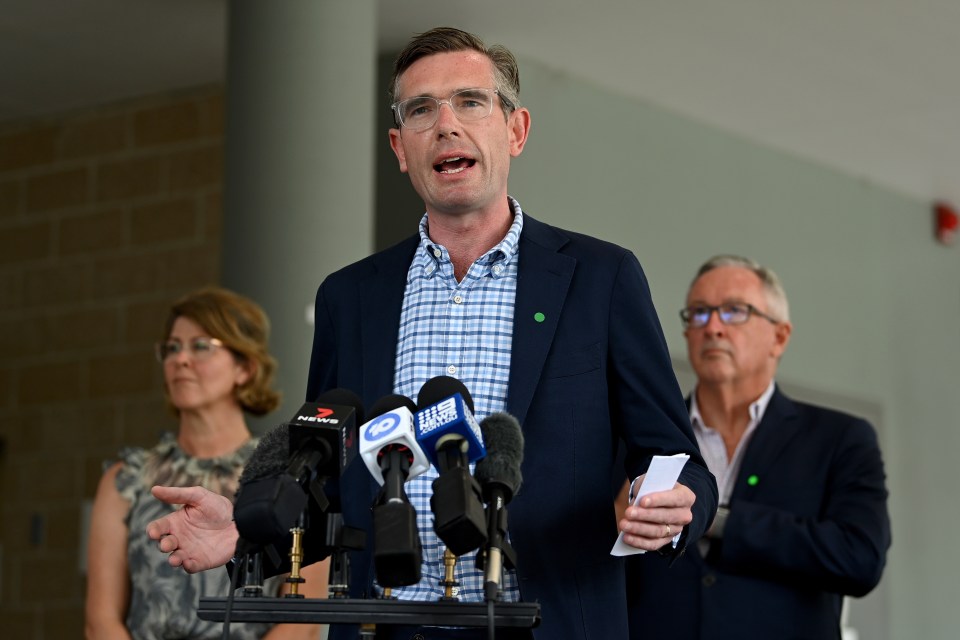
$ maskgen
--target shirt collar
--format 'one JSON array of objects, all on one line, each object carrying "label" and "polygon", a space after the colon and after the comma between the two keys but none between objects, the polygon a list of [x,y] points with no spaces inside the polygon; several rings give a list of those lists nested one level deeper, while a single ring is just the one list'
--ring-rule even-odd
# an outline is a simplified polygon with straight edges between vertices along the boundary
[{"label": "shirt collar", "polygon": [[[508,196],[508,200],[514,216],[513,223],[502,240],[476,261],[486,266],[489,274],[493,277],[499,277],[505,272],[506,268],[516,257],[519,246],[519,239],[523,226],[523,214],[522,209],[518,201],[512,197]],[[411,275],[420,269],[428,278],[440,271],[440,265],[450,261],[448,251],[444,246],[432,241],[429,236],[429,225],[428,214],[424,213],[419,224],[419,231],[420,243],[411,266]]]},{"label": "shirt collar", "polygon": [[[775,383],[772,379],[766,390],[754,402],[749,405],[750,424],[759,424],[763,417],[775,390]],[[690,417],[693,428],[700,431],[710,427],[704,423],[700,413],[696,397],[695,390],[690,397]]]}]

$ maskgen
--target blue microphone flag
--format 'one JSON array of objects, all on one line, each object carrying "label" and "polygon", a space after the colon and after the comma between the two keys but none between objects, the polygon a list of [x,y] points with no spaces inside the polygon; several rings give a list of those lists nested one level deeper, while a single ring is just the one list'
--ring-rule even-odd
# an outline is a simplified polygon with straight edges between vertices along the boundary
[{"label": "blue microphone flag", "polygon": [[439,468],[437,452],[438,447],[449,439],[462,440],[461,445],[464,449],[470,463],[486,456],[482,433],[479,425],[459,392],[452,395],[415,413],[416,438],[433,465]]}]

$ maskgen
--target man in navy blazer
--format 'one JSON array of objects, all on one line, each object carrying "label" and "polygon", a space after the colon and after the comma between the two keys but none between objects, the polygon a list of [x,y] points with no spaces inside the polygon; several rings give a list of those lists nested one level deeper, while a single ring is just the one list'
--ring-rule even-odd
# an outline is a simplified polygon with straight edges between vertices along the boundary
[{"label": "man in navy blazer", "polygon": [[[613,245],[546,225],[526,215],[520,243],[520,265],[507,410],[521,421],[525,442],[522,489],[509,505],[510,535],[516,553],[522,600],[541,603],[542,623],[534,635],[539,638],[625,638],[622,560],[609,555],[618,530],[610,502],[609,474],[620,434],[629,442],[628,475],[633,478],[644,471],[651,455],[685,452],[692,456],[679,480],[697,494],[687,538],[698,538],[715,509],[714,487],[692,444],[684,408],[640,267],[631,253]],[[318,291],[315,339],[307,397],[334,387],[356,389],[367,405],[391,391],[398,323],[407,269],[419,240],[414,238],[330,276]],[[343,483],[355,498],[343,497],[344,522],[370,530],[370,505],[377,488],[363,465],[353,465]],[[369,553],[352,555],[353,597],[369,595],[371,572]],[[655,548],[668,542],[660,527],[650,534]],[[665,566],[670,560],[652,556],[651,562]],[[536,312],[544,313],[545,322],[537,323]]]},{"label": "man in navy blazer", "polygon": [[[522,485],[509,506],[508,536],[516,554],[516,567],[504,573],[503,598],[540,603],[541,624],[531,634],[538,639],[617,640],[628,637],[624,561],[610,553],[620,531],[626,544],[652,552],[654,562],[665,564],[701,535],[717,511],[716,484],[699,455],[642,268],[633,253],[610,243],[548,226],[525,214],[506,189],[511,158],[521,154],[529,134],[530,112],[519,105],[519,77],[514,56],[502,46],[487,47],[475,36],[452,28],[438,28],[416,36],[396,60],[393,87],[396,128],[390,130],[391,147],[427,208],[417,236],[328,276],[318,289],[307,399],[338,387],[356,392],[367,408],[391,393],[407,395],[437,374],[463,375],[476,399],[479,414],[508,410],[521,422],[523,438]],[[231,507],[198,490],[159,489],[154,495],[188,507],[149,526],[173,565],[195,572],[227,561],[238,536],[230,518]],[[621,440],[626,444],[625,473],[634,480],[645,473],[654,455],[689,454],[689,459],[673,489],[646,495],[618,520],[611,499],[611,469]],[[379,487],[361,462],[354,460],[339,483],[344,525],[365,530],[372,545],[371,505]],[[355,598],[377,596],[371,548],[351,553],[349,592]],[[377,627],[377,639],[486,638],[486,631],[412,626],[406,629]],[[436,580],[424,579],[392,591],[399,599],[435,600]],[[477,601],[477,572],[466,556],[458,563],[465,576],[458,593],[462,601]],[[427,507],[418,513],[424,553],[439,549]],[[430,484],[420,475],[405,484],[413,502],[429,496]],[[332,625],[330,638],[357,638],[356,626]],[[530,631],[498,628],[500,640],[531,637]],[[468,316],[470,334],[449,330],[450,324]]]},{"label": "man in navy blazer", "polygon": [[[422,264],[431,277],[450,269],[451,298],[463,286],[468,303],[477,299],[467,272],[495,278],[486,261],[516,249],[515,301],[510,323],[508,383],[502,407],[520,421],[525,442],[521,489],[509,506],[509,536],[517,555],[516,576],[520,600],[540,603],[542,621],[534,637],[607,640],[627,637],[623,561],[609,555],[619,530],[610,495],[610,473],[620,438],[627,444],[626,471],[631,479],[644,473],[653,455],[683,453],[691,456],[674,490],[653,495],[641,506],[631,508],[619,524],[629,545],[674,556],[703,532],[716,510],[715,483],[700,459],[642,269],[632,253],[616,245],[548,226],[523,213],[518,202],[506,195],[510,158],[521,153],[529,131],[530,113],[518,105],[518,78],[514,58],[502,47],[487,48],[471,34],[441,27],[416,37],[397,60],[394,82],[396,127],[390,131],[392,149],[427,207],[420,234],[329,276],[318,289],[307,398],[338,387],[356,391],[367,406],[396,389],[399,334],[409,311],[404,296],[413,296]],[[353,464],[342,484],[344,523],[371,531],[370,506],[377,487],[363,465]],[[351,555],[351,596],[370,597],[374,578],[369,549]],[[356,630],[334,628],[331,637],[356,637]],[[434,374],[445,373],[448,362],[432,362]],[[438,302],[433,314],[454,313]],[[404,637],[432,637],[427,629]],[[510,273],[510,258],[496,263]]]},{"label": "man in navy blazer", "polygon": [[721,505],[716,518],[704,538],[668,569],[645,558],[631,559],[628,568],[631,638],[672,637],[707,640],[816,639],[839,638],[843,595],[864,596],[879,583],[891,541],[884,468],[876,435],[870,424],[857,417],[788,399],[776,385],[773,378],[792,331],[786,296],[777,276],[769,269],[740,256],[716,256],[701,266],[688,292],[686,307],[681,311],[690,360],[697,376],[697,387],[688,400],[692,424],[704,458],[717,479]]}]

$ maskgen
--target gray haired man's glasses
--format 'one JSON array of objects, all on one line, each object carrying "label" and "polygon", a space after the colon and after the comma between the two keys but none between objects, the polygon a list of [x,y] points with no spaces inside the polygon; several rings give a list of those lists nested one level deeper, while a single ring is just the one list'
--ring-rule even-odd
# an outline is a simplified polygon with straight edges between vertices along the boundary
[{"label": "gray haired man's glasses", "polygon": [[679,312],[684,328],[700,328],[707,325],[713,312],[716,311],[721,322],[726,325],[737,325],[746,323],[752,314],[765,319],[774,324],[778,325],[779,321],[748,303],[726,303],[718,306],[697,305],[685,308]]},{"label": "gray haired man's glasses", "polygon": [[429,96],[416,96],[395,103],[391,106],[400,125],[414,131],[420,131],[430,128],[437,122],[441,106],[447,104],[461,122],[482,120],[492,113],[495,97],[500,94],[496,89],[480,88],[470,88],[456,91],[446,101]]}]

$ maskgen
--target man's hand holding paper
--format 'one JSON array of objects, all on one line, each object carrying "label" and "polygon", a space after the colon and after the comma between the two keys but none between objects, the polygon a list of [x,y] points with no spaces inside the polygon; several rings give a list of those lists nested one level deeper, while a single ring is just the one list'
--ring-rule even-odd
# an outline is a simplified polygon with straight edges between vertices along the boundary
[{"label": "man's hand holding paper", "polygon": [[619,524],[620,533],[610,555],[623,556],[658,549],[671,542],[676,543],[684,527],[692,521],[692,507],[696,497],[689,488],[676,482],[680,473],[689,456],[684,453],[673,456],[654,456],[647,473],[634,481],[634,487],[639,486],[636,490],[631,505],[627,507]]}]

